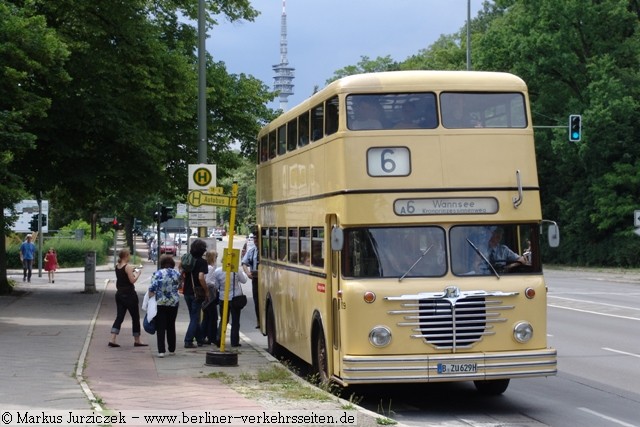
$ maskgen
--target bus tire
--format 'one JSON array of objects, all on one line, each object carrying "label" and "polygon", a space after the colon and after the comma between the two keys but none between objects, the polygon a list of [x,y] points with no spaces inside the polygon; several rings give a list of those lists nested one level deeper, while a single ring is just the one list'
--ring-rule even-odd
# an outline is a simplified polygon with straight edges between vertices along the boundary
[{"label": "bus tire", "polygon": [[318,327],[314,336],[314,343],[313,364],[314,372],[318,377],[319,384],[328,384],[330,380],[328,372],[328,358],[326,342],[322,328]]},{"label": "bus tire", "polygon": [[508,387],[510,380],[508,379],[502,379],[498,380],[490,380],[474,381],[474,384],[478,392],[484,395],[493,396],[500,395],[504,393]]},{"label": "bus tire", "polygon": [[267,344],[268,344],[267,351],[272,355],[277,358],[281,355],[281,351],[280,345],[277,343],[276,334],[276,328],[275,315],[271,304],[268,302],[266,317],[266,322]]}]

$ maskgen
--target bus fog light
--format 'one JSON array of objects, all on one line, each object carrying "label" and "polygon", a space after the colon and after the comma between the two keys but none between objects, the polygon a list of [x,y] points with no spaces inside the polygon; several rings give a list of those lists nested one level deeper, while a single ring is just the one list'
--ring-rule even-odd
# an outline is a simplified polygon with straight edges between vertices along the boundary
[{"label": "bus fog light", "polygon": [[390,329],[384,326],[376,326],[370,331],[369,336],[369,340],[372,345],[376,347],[383,347],[388,345],[391,341],[391,333]]},{"label": "bus fog light", "polygon": [[516,341],[520,343],[525,343],[529,341],[533,336],[533,328],[530,323],[526,322],[520,322],[515,325],[513,334]]}]

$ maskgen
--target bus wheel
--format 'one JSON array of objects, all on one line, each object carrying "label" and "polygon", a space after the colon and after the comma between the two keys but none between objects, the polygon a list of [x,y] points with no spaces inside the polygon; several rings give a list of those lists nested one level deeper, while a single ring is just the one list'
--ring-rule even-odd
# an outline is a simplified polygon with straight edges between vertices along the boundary
[{"label": "bus wheel", "polygon": [[494,380],[474,381],[474,384],[478,392],[484,395],[492,395],[490,396],[500,395],[504,393],[508,387],[510,380],[508,379],[502,379],[500,380]]},{"label": "bus wheel", "polygon": [[328,366],[328,357],[326,343],[322,329],[318,328],[316,335],[315,342],[315,349],[313,361],[314,361],[314,370],[318,377],[320,384],[325,384],[329,383]]},{"label": "bus wheel", "polygon": [[271,303],[268,305],[266,317],[266,323],[267,341],[268,347],[267,349],[270,354],[277,358],[280,354],[280,347],[276,339],[276,328],[275,317]]}]

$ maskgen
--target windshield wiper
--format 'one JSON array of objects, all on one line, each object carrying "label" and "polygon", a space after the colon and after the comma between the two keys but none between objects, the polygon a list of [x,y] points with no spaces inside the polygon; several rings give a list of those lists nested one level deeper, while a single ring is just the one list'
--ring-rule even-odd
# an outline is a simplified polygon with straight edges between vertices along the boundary
[{"label": "windshield wiper", "polygon": [[486,257],[476,246],[476,245],[467,238],[467,242],[470,244],[477,254],[481,256],[482,258],[491,269],[492,271],[499,280],[500,276],[494,267]]},{"label": "windshield wiper", "polygon": [[398,280],[400,283],[411,271],[426,255],[431,249],[433,246],[433,244],[427,248],[423,253],[422,251],[420,256],[412,265]]}]

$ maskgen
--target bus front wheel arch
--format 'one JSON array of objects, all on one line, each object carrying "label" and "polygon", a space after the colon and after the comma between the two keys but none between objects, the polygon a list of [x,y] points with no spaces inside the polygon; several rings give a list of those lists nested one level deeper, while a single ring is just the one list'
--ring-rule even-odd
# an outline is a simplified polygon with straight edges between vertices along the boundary
[{"label": "bus front wheel arch", "polygon": [[267,351],[272,355],[277,358],[281,354],[281,350],[280,346],[277,342],[276,333],[276,329],[275,314],[271,302],[267,302],[266,322],[267,344],[268,344]]},{"label": "bus front wheel arch", "polygon": [[313,335],[313,369],[315,374],[318,375],[318,380],[320,384],[327,384],[330,380],[328,366],[328,355],[326,343],[323,330],[321,326],[316,324]]}]

